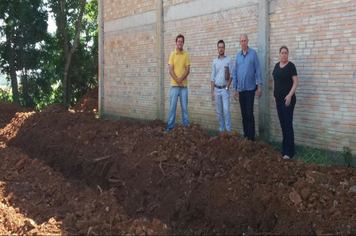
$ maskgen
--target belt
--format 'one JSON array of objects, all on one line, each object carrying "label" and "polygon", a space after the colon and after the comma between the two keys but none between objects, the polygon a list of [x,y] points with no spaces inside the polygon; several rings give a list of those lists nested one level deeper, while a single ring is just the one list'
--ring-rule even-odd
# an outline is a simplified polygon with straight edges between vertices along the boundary
[{"label": "belt", "polygon": [[214,84],[214,88],[215,87],[219,89],[225,89],[226,87],[226,85],[220,86],[218,86]]}]

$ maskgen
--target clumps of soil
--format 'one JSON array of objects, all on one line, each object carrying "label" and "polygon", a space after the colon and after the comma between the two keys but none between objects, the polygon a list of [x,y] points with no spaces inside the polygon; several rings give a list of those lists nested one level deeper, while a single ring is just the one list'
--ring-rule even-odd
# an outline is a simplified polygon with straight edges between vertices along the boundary
[{"label": "clumps of soil", "polygon": [[[9,140],[15,137],[16,137],[17,134],[21,126],[25,123],[26,119],[27,119],[35,113],[34,111],[25,112],[13,112],[11,111],[6,114],[6,109],[3,114],[5,118],[6,117],[10,117],[14,113],[14,117],[12,118],[10,122],[1,129],[0,130],[0,148],[5,147]],[[1,114],[1,110],[0,108],[0,112]]]},{"label": "clumps of soil", "polygon": [[73,108],[76,111],[85,112],[94,113],[94,114],[98,112],[98,86],[87,93]]},{"label": "clumps of soil", "polygon": [[0,234],[29,234],[33,235],[54,234],[71,235],[76,234],[95,235],[99,234],[104,235],[110,234],[119,235],[148,235],[165,234],[169,233],[168,226],[156,219],[151,221],[146,218],[135,219],[131,219],[119,203],[113,193],[113,190],[103,191],[99,189],[84,188],[73,185],[60,173],[54,171],[37,158],[31,159],[19,150],[12,148],[1,149],[0,160],[1,164],[0,171],[0,197],[1,201],[0,228]]},{"label": "clumps of soil", "polygon": [[47,114],[49,115],[55,113],[59,113],[66,112],[66,111],[61,104],[57,103],[53,104],[52,104],[46,107],[40,111],[42,115],[47,115]]},{"label": "clumps of soil", "polygon": [[31,111],[31,109],[25,108],[20,107],[18,104],[10,102],[0,101],[0,111],[1,109],[0,116],[0,129],[4,128],[7,124],[9,124],[11,120],[15,117],[17,112],[19,112],[19,113]]},{"label": "clumps of soil", "polygon": [[[112,121],[96,119],[93,113],[62,111],[57,112],[35,112],[24,119],[19,115],[0,131],[0,135],[4,148],[0,152],[0,174],[2,201],[11,212],[22,219],[16,226],[21,234],[29,232],[29,221],[33,231],[39,234],[43,233],[39,227],[44,224],[48,233],[115,234],[149,235],[158,234],[192,235],[221,234],[275,235],[286,234],[311,235],[338,234],[345,235],[356,234],[356,169],[339,166],[325,167],[313,164],[305,164],[299,159],[283,160],[279,152],[263,142],[252,142],[241,138],[235,133],[221,133],[216,137],[210,137],[197,123],[186,126],[177,125],[171,132],[166,132],[166,123],[157,120],[146,123],[130,121]],[[3,216],[3,222],[14,222],[7,216]],[[13,232],[3,223],[7,233]]]}]

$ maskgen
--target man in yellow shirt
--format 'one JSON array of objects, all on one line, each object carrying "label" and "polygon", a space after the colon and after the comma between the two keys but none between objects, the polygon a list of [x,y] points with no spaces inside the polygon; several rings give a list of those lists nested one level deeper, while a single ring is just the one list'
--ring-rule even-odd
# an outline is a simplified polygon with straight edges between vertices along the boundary
[{"label": "man in yellow shirt", "polygon": [[182,113],[182,119],[183,125],[189,125],[188,110],[187,108],[188,104],[188,96],[187,81],[187,77],[190,72],[190,62],[189,55],[183,50],[184,40],[184,36],[180,34],[176,37],[176,49],[170,54],[169,63],[169,70],[171,77],[170,105],[170,109],[168,122],[167,131],[171,131],[174,127],[175,123],[176,109],[177,108],[178,96],[180,97],[180,101]]}]

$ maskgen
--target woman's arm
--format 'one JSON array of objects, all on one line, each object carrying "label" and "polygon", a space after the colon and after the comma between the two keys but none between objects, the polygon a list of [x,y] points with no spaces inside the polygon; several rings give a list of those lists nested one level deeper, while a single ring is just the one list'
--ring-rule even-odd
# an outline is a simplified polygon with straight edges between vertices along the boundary
[{"label": "woman's arm", "polygon": [[293,85],[289,93],[285,98],[286,104],[286,106],[289,106],[291,101],[291,98],[294,94],[297,88],[298,84],[298,76],[296,75],[292,77],[293,83]]}]

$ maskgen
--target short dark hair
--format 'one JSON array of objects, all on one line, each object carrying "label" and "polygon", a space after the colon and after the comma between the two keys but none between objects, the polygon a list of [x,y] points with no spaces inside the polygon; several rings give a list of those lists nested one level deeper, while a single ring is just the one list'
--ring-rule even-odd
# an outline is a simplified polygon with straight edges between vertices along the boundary
[{"label": "short dark hair", "polygon": [[176,43],[178,39],[178,38],[182,38],[183,40],[183,44],[185,40],[185,39],[183,35],[181,34],[179,34],[176,38]]},{"label": "short dark hair", "polygon": [[280,54],[281,52],[282,49],[286,49],[288,54],[289,54],[289,50],[287,46],[283,45],[283,47],[282,45],[279,51]]},{"label": "short dark hair", "polygon": [[225,42],[223,40],[219,40],[217,44],[217,48],[219,44],[222,43],[224,44],[224,48],[225,46]]}]

